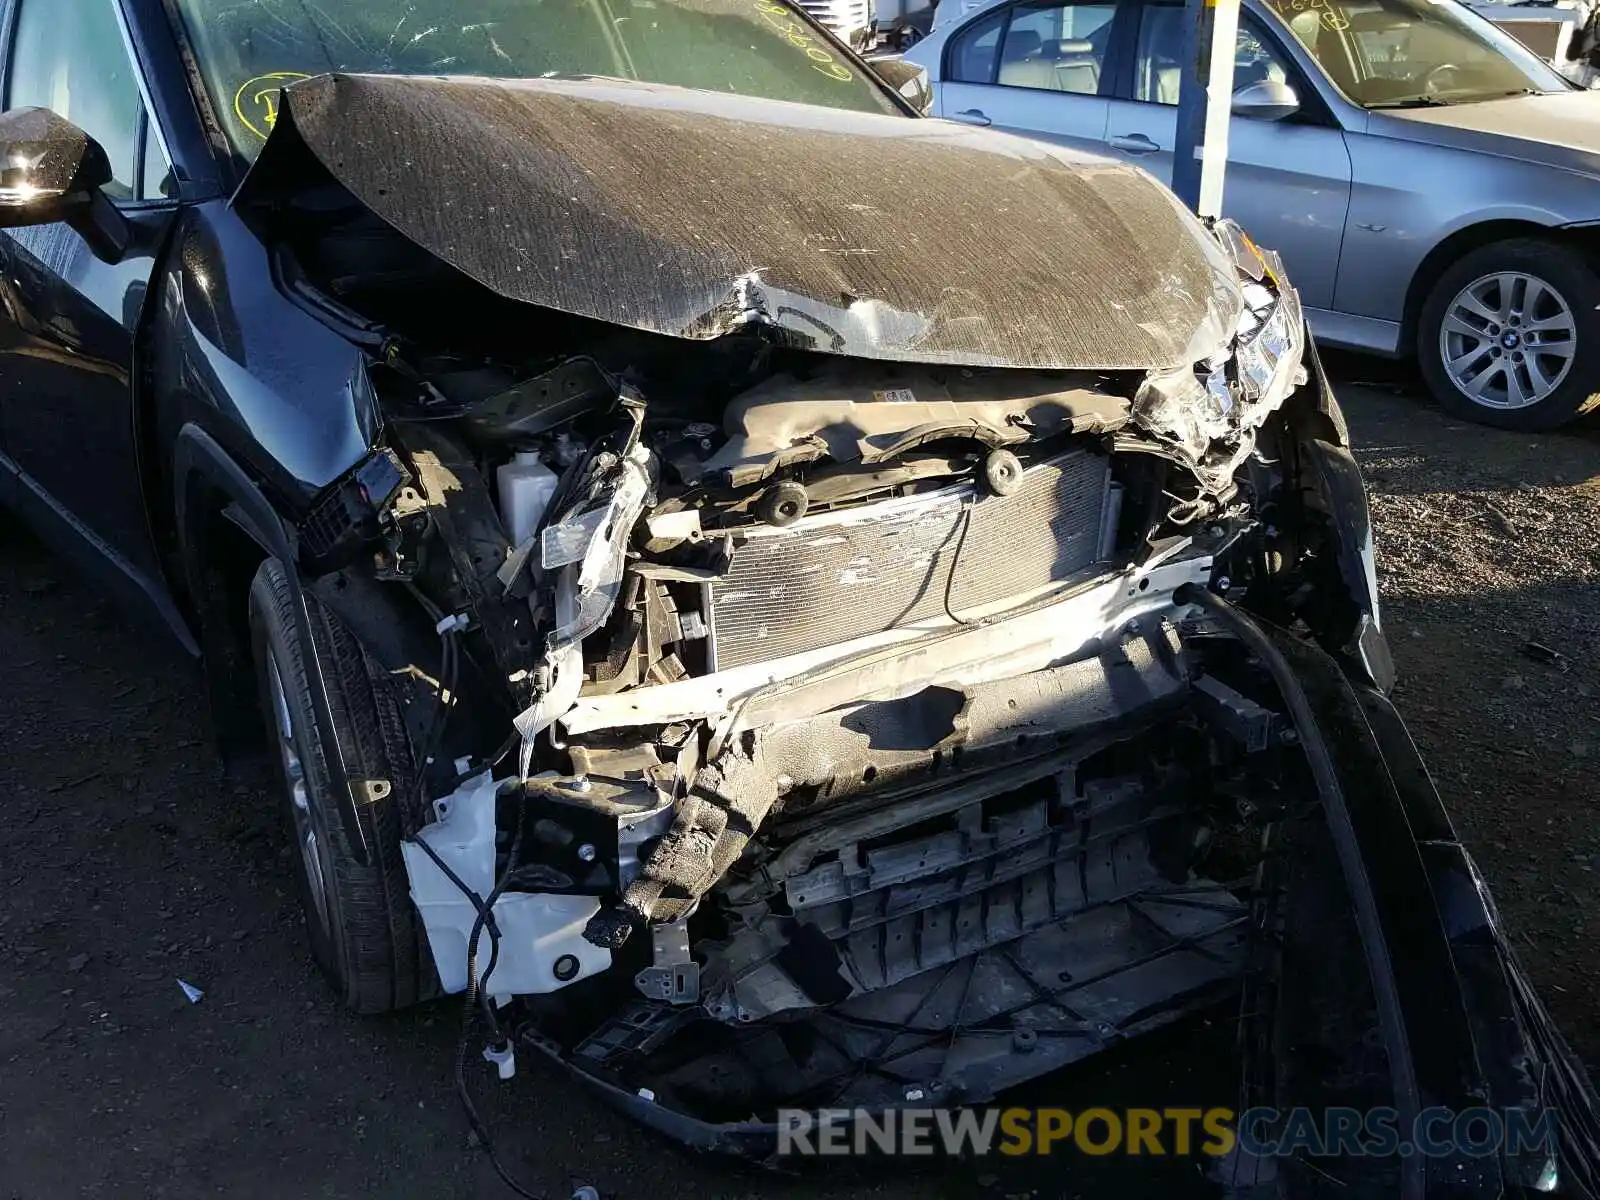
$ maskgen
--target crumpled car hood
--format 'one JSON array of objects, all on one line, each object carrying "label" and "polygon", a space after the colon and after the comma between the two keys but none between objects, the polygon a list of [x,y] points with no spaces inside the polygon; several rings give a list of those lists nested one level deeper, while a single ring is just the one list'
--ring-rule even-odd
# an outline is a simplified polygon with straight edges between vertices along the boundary
[{"label": "crumpled car hood", "polygon": [[789,344],[865,359],[1055,369],[1146,369],[1194,362],[1228,341],[1241,306],[1232,268],[1210,237],[1169,192],[1140,170],[1021,139],[936,121],[868,114],[608,79],[562,78],[508,80],[326,74],[288,88],[269,142],[240,192],[271,191],[276,164],[297,139],[361,202],[417,244],[504,297],[625,326],[686,338],[711,339],[752,323],[777,327]]}]

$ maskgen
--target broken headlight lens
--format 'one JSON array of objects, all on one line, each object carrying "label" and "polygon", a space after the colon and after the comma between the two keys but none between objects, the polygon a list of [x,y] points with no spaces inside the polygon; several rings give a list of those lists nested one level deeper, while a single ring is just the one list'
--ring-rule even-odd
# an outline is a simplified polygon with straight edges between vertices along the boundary
[{"label": "broken headlight lens", "polygon": [[1243,287],[1246,305],[1236,337],[1233,356],[1237,380],[1245,399],[1255,401],[1269,413],[1307,379],[1302,360],[1305,347],[1304,321],[1297,293],[1285,284],[1275,293],[1261,283],[1248,282]]},{"label": "broken headlight lens", "polygon": [[1135,421],[1194,466],[1209,490],[1229,494],[1233,473],[1254,446],[1253,433],[1307,377],[1302,362],[1306,340],[1304,319],[1297,293],[1288,285],[1277,255],[1259,250],[1231,221],[1219,221],[1215,233],[1238,270],[1242,308],[1232,343],[1193,367],[1152,373],[1142,384],[1134,404]]},{"label": "broken headlight lens", "polygon": [[1234,221],[1219,220],[1213,231],[1238,272],[1243,306],[1232,347],[1233,375],[1243,399],[1261,406],[1255,425],[1306,380],[1301,362],[1305,348],[1305,325],[1298,295],[1288,283],[1279,257],[1273,252],[1260,250]]},{"label": "broken headlight lens", "polygon": [[558,570],[556,586],[557,627],[550,636],[551,648],[578,643],[601,626],[609,616],[620,592],[628,539],[654,488],[654,465],[650,450],[638,445],[624,457],[612,459],[597,482],[597,507],[570,513],[541,532],[541,566],[547,570]]}]

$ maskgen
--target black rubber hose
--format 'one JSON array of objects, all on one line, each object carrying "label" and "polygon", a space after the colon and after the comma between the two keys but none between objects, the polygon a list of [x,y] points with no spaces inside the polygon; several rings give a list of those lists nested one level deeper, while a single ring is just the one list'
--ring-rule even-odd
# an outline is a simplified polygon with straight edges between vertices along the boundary
[{"label": "black rubber hose", "polygon": [[[1189,582],[1176,589],[1172,599],[1176,605],[1197,605],[1224,624],[1269,671],[1286,705],[1320,797],[1335,850],[1353,906],[1384,1040],[1400,1129],[1414,1129],[1421,1108],[1419,1091],[1390,955],[1377,904],[1329,747],[1321,732],[1304,690],[1290,665],[1262,628],[1250,617],[1205,588]],[[1418,1154],[1401,1157],[1401,1195],[1409,1199],[1424,1200],[1426,1163]]]}]

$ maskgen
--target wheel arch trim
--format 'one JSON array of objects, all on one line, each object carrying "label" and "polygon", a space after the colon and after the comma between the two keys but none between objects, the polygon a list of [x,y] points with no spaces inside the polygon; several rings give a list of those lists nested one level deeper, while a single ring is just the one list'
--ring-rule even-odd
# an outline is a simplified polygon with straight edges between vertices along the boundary
[{"label": "wheel arch trim", "polygon": [[1401,353],[1414,355],[1417,351],[1417,334],[1423,308],[1434,286],[1453,262],[1465,254],[1497,242],[1521,238],[1582,242],[1589,241],[1600,247],[1600,221],[1561,225],[1541,223],[1526,216],[1480,215],[1470,222],[1456,226],[1432,245],[1420,261],[1408,285],[1402,314],[1398,348]]}]

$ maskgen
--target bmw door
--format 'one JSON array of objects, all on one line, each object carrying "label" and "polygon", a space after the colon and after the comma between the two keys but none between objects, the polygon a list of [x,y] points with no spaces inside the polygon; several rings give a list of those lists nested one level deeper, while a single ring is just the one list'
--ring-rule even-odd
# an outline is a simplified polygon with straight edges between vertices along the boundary
[{"label": "bmw door", "polygon": [[[1222,208],[1259,243],[1278,251],[1308,307],[1330,308],[1351,191],[1351,161],[1341,128],[1263,25],[1247,10],[1241,14],[1235,61],[1235,97],[1254,85],[1268,83],[1291,88],[1299,109],[1278,119],[1234,115],[1231,124]],[[1112,154],[1145,168],[1170,186],[1183,55],[1185,10],[1177,3],[1146,3],[1136,7],[1137,27],[1133,51],[1116,82],[1116,93],[1108,102],[1107,145]]]},{"label": "bmw door", "polygon": [[1103,1],[1078,3],[1060,0],[1028,0],[987,10],[950,36],[941,73],[938,116],[1030,136],[1098,154],[1103,152],[1107,103],[1103,90],[1109,79],[1108,65],[1115,4]]}]

